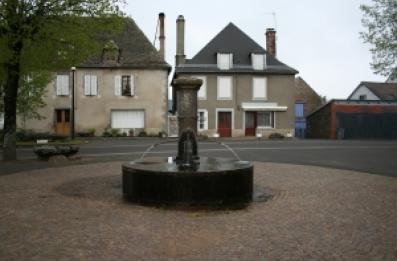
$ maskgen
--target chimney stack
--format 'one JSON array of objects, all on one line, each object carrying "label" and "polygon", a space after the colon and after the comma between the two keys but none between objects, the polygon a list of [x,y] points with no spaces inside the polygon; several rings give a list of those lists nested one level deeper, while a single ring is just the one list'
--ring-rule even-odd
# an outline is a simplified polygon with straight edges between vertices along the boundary
[{"label": "chimney stack", "polygon": [[272,28],[267,28],[266,31],[266,47],[267,53],[273,56],[274,57],[276,57],[276,31]]},{"label": "chimney stack", "polygon": [[185,63],[184,43],[185,25],[185,20],[183,16],[181,15],[179,15],[176,21],[177,27],[176,38],[176,48],[175,65],[177,66]]},{"label": "chimney stack", "polygon": [[159,13],[160,30],[160,34],[159,38],[160,42],[160,50],[159,48],[160,55],[163,59],[164,61],[165,59],[165,33],[164,24],[165,14],[163,13]]}]

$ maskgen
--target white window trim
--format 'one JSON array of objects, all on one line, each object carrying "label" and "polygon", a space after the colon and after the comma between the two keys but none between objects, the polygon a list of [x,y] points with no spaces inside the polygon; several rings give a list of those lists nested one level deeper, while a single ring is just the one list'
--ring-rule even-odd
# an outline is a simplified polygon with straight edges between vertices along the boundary
[{"label": "white window trim", "polygon": [[[193,75],[192,78],[195,78],[200,79],[204,82],[203,83],[198,92],[197,91],[197,96],[199,100],[207,100],[207,78],[206,76],[198,75]],[[199,96],[199,93],[202,89],[204,85],[205,87],[204,96],[202,97]]]},{"label": "white window trim", "polygon": [[[233,94],[234,90],[233,81],[233,77],[231,76],[217,76],[217,100],[233,100]],[[230,94],[231,92],[231,97],[229,98],[219,97],[219,91],[220,93],[219,89],[220,85],[219,83],[221,78],[228,78],[230,79],[231,87]]]},{"label": "white window trim", "polygon": [[197,129],[200,131],[208,130],[208,110],[206,109],[199,109],[197,110],[199,115],[200,112],[204,112],[204,116],[206,117],[204,121],[204,128],[200,128],[200,124],[199,119],[198,117]]},{"label": "white window trim", "polygon": [[232,124],[231,123],[232,127],[231,125],[232,132],[232,136],[233,136],[234,124],[234,109],[232,108],[216,108],[215,111],[215,131],[218,131],[218,112],[231,112]]},{"label": "white window trim", "polygon": [[[252,99],[255,100],[267,100],[268,94],[268,81],[267,77],[253,77],[252,80]],[[263,97],[255,97],[254,86],[255,79],[264,79],[265,81],[265,96]]]}]

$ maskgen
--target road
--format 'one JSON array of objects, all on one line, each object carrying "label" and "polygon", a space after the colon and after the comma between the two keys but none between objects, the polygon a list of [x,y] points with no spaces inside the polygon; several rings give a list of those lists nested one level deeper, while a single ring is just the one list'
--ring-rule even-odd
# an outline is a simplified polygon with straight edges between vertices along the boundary
[{"label": "road", "polygon": [[[375,174],[397,177],[397,141],[362,141],[328,140],[237,140],[230,139],[218,141],[199,141],[199,156],[218,157],[238,157],[244,160],[268,162],[275,162],[319,166],[360,171]],[[100,161],[119,160],[126,161],[138,159],[146,152],[145,157],[165,157],[177,155],[177,140],[149,139],[92,139],[89,144],[80,146],[80,156],[84,158],[87,163]],[[18,156],[20,160],[15,166],[7,163],[0,163],[0,172],[9,173],[32,168],[41,168],[47,166],[43,163],[37,163],[31,148],[18,149]]]}]

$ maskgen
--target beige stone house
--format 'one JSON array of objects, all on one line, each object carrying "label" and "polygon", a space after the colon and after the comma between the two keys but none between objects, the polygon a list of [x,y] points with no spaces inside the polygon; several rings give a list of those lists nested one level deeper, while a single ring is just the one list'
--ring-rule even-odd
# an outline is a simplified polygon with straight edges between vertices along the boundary
[{"label": "beige stone house", "polygon": [[167,131],[167,118],[168,76],[171,68],[164,60],[163,56],[153,46],[131,18],[126,18],[124,30],[119,35],[108,41],[103,50],[102,55],[94,57],[70,70],[54,74],[53,80],[49,83],[45,99],[47,106],[38,112],[46,118],[42,120],[28,120],[25,124],[25,128],[40,132],[49,132],[68,136],[71,130],[72,110],[72,97],[74,93],[75,133],[86,132],[94,128],[96,135],[100,135],[107,129],[118,129],[122,132],[135,135],[144,130],[148,134],[156,134]]},{"label": "beige stone house", "polygon": [[[265,137],[272,133],[279,133],[294,136],[295,75],[299,72],[279,61],[276,57],[275,31],[269,28],[266,33],[267,45],[267,51],[232,23],[228,25],[191,59],[185,59],[184,50],[184,19],[181,15],[177,21],[177,44],[176,65],[174,78],[183,77],[191,77],[203,79],[203,84],[198,94],[198,130],[202,135],[228,137],[261,135]],[[175,99],[174,93],[174,110],[177,111]]]}]

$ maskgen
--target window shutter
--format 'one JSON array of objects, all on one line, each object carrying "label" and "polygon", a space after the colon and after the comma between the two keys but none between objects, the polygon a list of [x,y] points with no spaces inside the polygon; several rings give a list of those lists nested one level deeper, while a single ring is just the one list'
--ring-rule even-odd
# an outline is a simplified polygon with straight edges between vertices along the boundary
[{"label": "window shutter", "polygon": [[91,87],[91,95],[92,95],[96,96],[98,92],[97,87],[97,76],[95,75],[91,75],[90,83]]},{"label": "window shutter", "polygon": [[218,77],[218,88],[217,86],[218,94],[218,99],[232,99],[232,78],[230,77]]},{"label": "window shutter", "polygon": [[267,94],[266,82],[266,78],[253,78],[253,99],[266,99],[267,97],[266,92]]},{"label": "window shutter", "polygon": [[135,95],[135,80],[134,75],[130,75],[130,88],[131,86],[130,91],[130,95],[133,96]]},{"label": "window shutter", "polygon": [[57,75],[56,80],[56,85],[55,87],[56,91],[56,95],[58,96],[62,95],[62,77],[59,75]]},{"label": "window shutter", "polygon": [[202,99],[206,99],[207,98],[206,81],[206,77],[204,76],[194,76],[194,78],[201,79],[203,82],[198,92],[198,98]]},{"label": "window shutter", "polygon": [[62,94],[65,95],[69,95],[69,76],[67,75],[63,75],[63,90]]},{"label": "window shutter", "polygon": [[89,96],[87,95],[91,95],[90,88],[90,75],[84,75],[84,95]]},{"label": "window shutter", "polygon": [[121,94],[121,77],[120,75],[116,75],[115,78],[115,94],[116,96],[120,96]]},{"label": "window shutter", "polygon": [[207,130],[208,130],[208,112],[206,109],[204,112],[204,129]]}]

